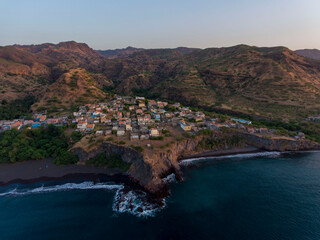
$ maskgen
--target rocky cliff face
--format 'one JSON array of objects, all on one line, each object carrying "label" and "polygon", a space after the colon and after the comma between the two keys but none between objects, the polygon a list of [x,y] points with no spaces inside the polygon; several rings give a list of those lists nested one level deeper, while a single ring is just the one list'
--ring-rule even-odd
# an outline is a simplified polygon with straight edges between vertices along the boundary
[{"label": "rocky cliff face", "polygon": [[318,143],[313,142],[309,140],[297,140],[284,138],[278,137],[280,138],[272,138],[274,139],[260,137],[255,135],[247,134],[243,134],[243,136],[247,139],[248,143],[249,144],[254,146],[262,150],[273,151],[278,151],[282,152],[289,151],[300,151],[316,149],[320,149],[320,147]]},{"label": "rocky cliff face", "polygon": [[[92,151],[87,152],[80,148],[73,149],[73,152],[77,154],[82,162],[94,157],[98,153],[104,152],[108,155],[114,153],[121,155],[124,162],[132,164],[127,174],[136,182],[152,194],[165,195],[168,189],[166,183],[161,179],[170,173],[176,173],[179,177],[179,160],[182,158],[201,153],[205,151],[213,151],[228,149],[234,147],[230,145],[226,145],[216,148],[206,149],[202,147],[198,148],[200,143],[209,138],[209,136],[201,135],[194,138],[189,138],[175,143],[163,150],[148,150],[140,153],[129,147],[121,146],[111,143],[103,143]],[[274,151],[296,151],[303,150],[320,149],[320,145],[307,140],[297,141],[293,139],[277,138],[273,139],[265,138],[254,135],[246,134],[242,134],[243,139],[242,146],[253,146],[261,150]]]}]

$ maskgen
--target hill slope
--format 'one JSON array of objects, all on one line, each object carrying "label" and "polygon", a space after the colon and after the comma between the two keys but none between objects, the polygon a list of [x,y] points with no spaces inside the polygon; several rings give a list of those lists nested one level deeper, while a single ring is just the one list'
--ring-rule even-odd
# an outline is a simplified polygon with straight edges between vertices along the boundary
[{"label": "hill slope", "polygon": [[295,52],[300,55],[306,57],[314,59],[320,60],[320,50],[316,49],[304,49],[302,50],[296,50]]}]

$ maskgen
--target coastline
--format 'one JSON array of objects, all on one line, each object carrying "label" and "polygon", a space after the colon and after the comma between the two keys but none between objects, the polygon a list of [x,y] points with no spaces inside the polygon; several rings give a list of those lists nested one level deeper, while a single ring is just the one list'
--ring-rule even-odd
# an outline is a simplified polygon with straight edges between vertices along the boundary
[{"label": "coastline", "polygon": [[[92,181],[102,180],[103,181],[111,181],[117,183],[123,183],[130,187],[137,189],[145,189],[135,181],[127,174],[117,169],[110,169],[79,164],[71,165],[57,165],[53,163],[53,159],[36,160],[31,160],[23,162],[13,163],[4,163],[0,164],[0,186],[4,186],[17,183],[22,184],[29,184],[44,181],[75,180],[80,179]],[[178,162],[181,163],[185,160],[190,160],[200,158],[220,157],[224,157],[242,154],[270,152],[259,148],[248,146],[249,147],[233,148],[206,152],[184,156],[178,159]],[[279,153],[300,152],[313,152],[309,150],[307,151],[279,151]]]},{"label": "coastline", "polygon": [[[105,179],[120,182],[120,181],[133,184],[129,176],[117,169],[110,169],[99,167],[78,164],[72,165],[57,165],[53,163],[53,159],[49,158],[50,159],[36,160],[31,160],[23,162],[11,163],[4,163],[0,164],[0,186],[3,186],[17,183],[24,184],[28,184],[42,181],[76,179],[83,179],[95,181],[99,179]],[[213,151],[187,156],[179,159],[179,162],[187,159],[208,157],[221,156],[226,156],[244,153],[250,153],[261,152],[260,149],[252,147],[248,147],[244,148],[235,148],[224,150]]]},{"label": "coastline", "polygon": [[179,162],[190,159],[199,158],[213,157],[228,156],[237,155],[237,154],[256,153],[263,152],[263,150],[259,148],[249,146],[247,147],[235,148],[225,149],[223,150],[209,151],[198,154],[194,154],[192,155],[186,156],[179,158]]}]

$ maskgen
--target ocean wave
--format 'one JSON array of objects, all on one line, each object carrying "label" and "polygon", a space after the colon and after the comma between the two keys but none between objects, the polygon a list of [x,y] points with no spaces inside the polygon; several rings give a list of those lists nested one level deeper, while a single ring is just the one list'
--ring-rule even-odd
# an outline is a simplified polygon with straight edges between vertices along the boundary
[{"label": "ocean wave", "polygon": [[81,183],[68,183],[60,185],[48,186],[43,186],[31,189],[23,188],[21,189],[17,188],[10,190],[6,192],[0,193],[0,198],[1,196],[20,195],[37,194],[51,192],[63,191],[74,190],[81,190],[96,189],[117,190],[125,188],[124,187],[124,186],[119,184],[105,183],[100,183],[94,184],[94,182],[85,182]]},{"label": "ocean wave", "polygon": [[165,199],[161,199],[160,202],[154,202],[150,201],[150,200],[145,192],[141,191],[136,191],[132,190],[128,191],[124,190],[118,190],[114,198],[113,209],[115,212],[122,213],[127,213],[140,217],[154,217],[156,213],[165,207]]},{"label": "ocean wave", "polygon": [[66,183],[61,185],[47,186],[41,185],[43,186],[32,188],[33,189],[25,188],[18,188],[11,189],[5,192],[0,193],[0,197],[17,196],[36,194],[42,194],[52,192],[66,191],[77,190],[98,190],[98,189],[115,191],[115,194],[113,203],[112,208],[115,212],[120,213],[129,213],[139,217],[146,217],[155,216],[155,213],[164,207],[164,199],[157,202],[151,202],[148,197],[147,193],[140,190],[125,190],[125,186],[121,184],[105,183],[98,183],[94,184],[94,182],[87,181],[80,183]]},{"label": "ocean wave", "polygon": [[197,162],[212,159],[220,159],[239,158],[247,158],[266,157],[279,157],[281,154],[281,152],[259,152],[257,153],[247,153],[231,155],[224,156],[210,157],[206,157],[194,158],[183,160],[178,164],[181,166],[188,166],[196,163]]}]

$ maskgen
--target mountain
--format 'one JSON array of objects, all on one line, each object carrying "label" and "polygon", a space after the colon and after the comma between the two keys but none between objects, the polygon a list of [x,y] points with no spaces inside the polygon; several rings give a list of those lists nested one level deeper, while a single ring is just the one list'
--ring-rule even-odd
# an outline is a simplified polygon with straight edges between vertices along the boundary
[{"label": "mountain", "polygon": [[[105,50],[97,50],[97,52],[109,59],[115,59],[128,57],[134,54],[142,51],[146,51],[148,49],[140,48],[129,47],[131,46],[128,47],[123,49]],[[184,54],[192,53],[191,52],[198,49],[195,48],[179,47],[175,49]]]},{"label": "mountain", "polygon": [[50,111],[48,112],[64,111],[70,109],[74,106],[79,104],[84,105],[91,102],[97,101],[101,101],[105,99],[107,94],[101,90],[97,86],[97,81],[94,80],[92,73],[87,72],[84,68],[76,68],[69,71],[63,74],[52,84],[48,87],[43,89],[37,102],[32,107],[33,110],[40,111],[43,109]]},{"label": "mountain", "polygon": [[113,80],[116,92],[127,94],[137,94],[168,99],[203,107],[215,107],[266,116],[292,117],[298,114],[302,116],[306,113],[304,108],[311,108],[315,109],[320,106],[319,90],[320,86],[320,65],[318,61],[301,57],[294,52],[284,47],[266,48],[260,48],[243,45],[226,48],[212,48],[201,50],[195,50],[188,54],[183,54],[175,49],[148,50],[133,54],[127,58],[118,60],[113,66],[104,70],[104,75]]},{"label": "mountain", "polygon": [[39,97],[55,82],[64,74],[75,68],[83,68],[87,71],[91,72],[92,77],[99,83],[103,82],[103,85],[108,84],[108,80],[98,74],[93,74],[101,71],[106,58],[90,48],[85,44],[72,41],[55,44],[27,45],[19,45],[0,47],[0,75],[1,83],[0,100],[3,99],[10,101],[32,95]]},{"label": "mountain", "polygon": [[320,60],[320,50],[316,49],[304,49],[302,50],[296,50],[295,52],[301,56],[302,56],[314,59]]},{"label": "mountain", "polygon": [[72,41],[55,44],[47,44],[23,46],[19,45],[0,47],[0,79],[2,88],[0,90],[0,101],[4,99],[10,101],[23,98],[32,95],[38,100],[31,109],[42,109],[46,108],[51,110],[62,109],[66,111],[73,106],[93,101],[100,101],[108,95],[104,91],[122,94],[132,94],[145,96],[151,98],[161,98],[207,109],[248,114],[271,118],[280,118],[289,120],[303,119],[310,114],[317,114],[320,106],[320,61],[303,57],[285,47],[261,48],[244,45],[225,48],[192,49],[188,48],[164,49],[139,49],[127,48],[127,52],[109,53],[108,58],[83,43],[77,43]]},{"label": "mountain", "polygon": [[113,59],[127,57],[137,52],[143,51],[146,50],[142,48],[138,48],[130,47],[129,45],[129,47],[121,49],[107,50],[97,50],[97,52],[109,59]]}]

